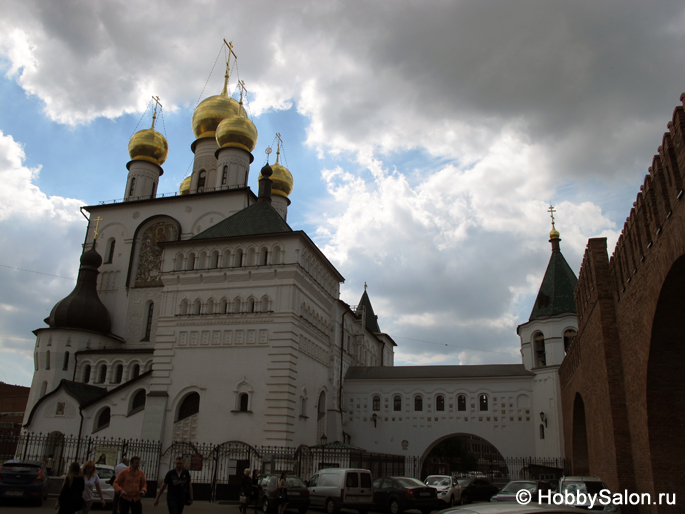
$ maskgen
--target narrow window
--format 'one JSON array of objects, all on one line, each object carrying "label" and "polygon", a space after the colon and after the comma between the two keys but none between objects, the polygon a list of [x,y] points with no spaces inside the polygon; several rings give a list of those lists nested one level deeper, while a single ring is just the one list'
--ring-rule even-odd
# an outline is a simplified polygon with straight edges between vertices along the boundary
[{"label": "narrow window", "polygon": [[151,195],[151,196],[153,199],[156,195],[157,183],[155,182],[153,182],[152,190]]},{"label": "narrow window", "polygon": [[186,270],[194,270],[195,266],[195,255],[194,253],[190,253],[187,258],[186,266]]},{"label": "narrow window", "polygon": [[260,265],[264,266],[268,264],[268,251],[265,247],[260,249],[259,260],[259,265]]},{"label": "narrow window", "polygon": [[146,402],[146,393],[144,389],[140,389],[134,396],[131,404],[131,408],[129,414],[142,410],[145,406]]},{"label": "narrow window", "polygon": [[210,298],[207,302],[206,309],[206,314],[210,314],[210,315],[214,313],[214,303],[213,299]]},{"label": "narrow window", "polygon": [[423,401],[422,396],[418,395],[414,398],[414,410],[417,411],[422,411],[423,409]]},{"label": "narrow window", "polygon": [[69,352],[65,352],[64,357],[63,366],[63,370],[68,370],[69,362]]},{"label": "narrow window", "polygon": [[45,369],[48,370],[50,370],[50,365],[51,355],[49,349],[46,353],[46,365]]},{"label": "narrow window", "polygon": [[206,173],[203,169],[199,174],[198,184],[197,191],[200,192],[204,192],[206,179]]},{"label": "narrow window", "polygon": [[436,398],[436,411],[444,411],[444,396],[442,395],[438,395]]},{"label": "narrow window", "polygon": [[545,439],[545,429],[543,424],[540,424],[539,427],[540,435],[540,439]]},{"label": "narrow window", "polygon": [[545,342],[544,335],[539,332],[534,335],[534,350],[535,354],[536,366],[534,367],[539,367],[546,366],[546,359]]},{"label": "narrow window", "polygon": [[269,308],[269,300],[266,296],[262,298],[261,305],[261,312],[268,312]]},{"label": "narrow window", "polygon": [[479,410],[482,411],[487,411],[489,410],[488,405],[488,396],[484,394],[479,396]]},{"label": "narrow window", "polygon": [[104,364],[102,364],[99,369],[98,378],[98,383],[104,383],[106,379],[107,370],[107,366]]},{"label": "narrow window", "polygon": [[402,400],[400,395],[395,395],[393,399],[393,410],[397,412],[401,411],[402,405]]},{"label": "narrow window", "polygon": [[137,378],[140,374],[140,368],[139,364],[135,364],[132,369],[131,379],[133,379]]},{"label": "narrow window", "polygon": [[132,196],[135,188],[135,183],[136,179],[134,176],[131,180],[129,192],[129,197]]},{"label": "narrow window", "polygon": [[247,393],[241,393],[240,396],[239,401],[240,405],[239,406],[239,410],[242,412],[248,412],[248,405],[249,397]]},{"label": "narrow window", "polygon": [[118,384],[122,382],[123,376],[123,365],[120,364],[116,366],[115,371],[114,383]]},{"label": "narrow window", "polygon": [[48,385],[47,381],[44,381],[41,386],[40,396],[41,398],[46,395]]},{"label": "narrow window", "polygon": [[226,314],[227,312],[228,307],[228,303],[226,299],[225,298],[221,300],[221,306],[220,310],[222,314]]},{"label": "narrow window", "polygon": [[236,298],[234,301],[233,310],[233,312],[237,314],[241,312],[241,302],[240,298]]},{"label": "narrow window", "polygon": [[250,298],[248,301],[248,312],[252,313],[255,312],[255,304],[254,299]]},{"label": "narrow window", "polygon": [[91,370],[91,366],[87,364],[84,368],[82,378],[82,382],[87,384],[90,380]]},{"label": "narrow window", "polygon": [[577,335],[577,331],[573,329],[569,329],[564,332],[563,338],[564,336],[564,349],[566,354],[569,351],[572,344],[574,340]]},{"label": "narrow window", "polygon": [[37,352],[35,352],[34,355],[34,365],[35,371],[38,371],[39,367],[39,356]]},{"label": "narrow window", "polygon": [[242,261],[243,253],[242,249],[237,249],[235,253],[234,260],[234,267],[241,267],[242,265]]},{"label": "narrow window", "polygon": [[107,260],[106,263],[111,263],[113,262],[115,247],[115,243],[116,243],[115,239],[112,239],[110,243]]},{"label": "narrow window", "polygon": [[224,185],[228,184],[227,183],[228,170],[228,166],[224,166],[223,171],[221,184]]},{"label": "narrow window", "polygon": [[180,404],[176,421],[180,421],[189,417],[199,412],[200,398],[198,393],[194,392],[185,397],[181,404]]},{"label": "narrow window", "polygon": [[103,410],[99,415],[97,419],[96,430],[98,430],[109,426],[111,414],[109,406]]},{"label": "narrow window", "polygon": [[380,396],[376,395],[375,395],[372,400],[372,410],[375,411],[380,411],[380,405],[381,401]]},{"label": "narrow window", "polygon": [[196,315],[200,315],[201,313],[201,302],[198,298],[194,303],[193,310],[193,314]]},{"label": "narrow window", "polygon": [[466,411],[466,399],[465,395],[459,395],[457,399],[457,410],[460,411]]},{"label": "narrow window", "polygon": [[145,333],[143,341],[150,341],[151,332],[154,310],[154,303],[150,302],[147,312],[147,316]]}]

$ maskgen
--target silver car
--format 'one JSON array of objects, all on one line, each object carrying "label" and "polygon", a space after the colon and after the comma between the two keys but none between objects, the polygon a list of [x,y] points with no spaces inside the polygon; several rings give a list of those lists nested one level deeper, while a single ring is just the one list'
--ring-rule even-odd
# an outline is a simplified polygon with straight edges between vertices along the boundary
[{"label": "silver car", "polygon": [[430,475],[425,479],[424,483],[429,486],[436,488],[438,495],[438,500],[442,503],[452,506],[457,505],[461,503],[461,487],[456,477],[445,475]]},{"label": "silver car", "polygon": [[[109,484],[110,479],[114,476],[114,467],[105,465],[96,465],[96,472],[100,480],[100,484],[105,502],[111,504],[114,498],[114,486]],[[99,496],[94,485],[93,490],[95,501],[99,503]]]}]

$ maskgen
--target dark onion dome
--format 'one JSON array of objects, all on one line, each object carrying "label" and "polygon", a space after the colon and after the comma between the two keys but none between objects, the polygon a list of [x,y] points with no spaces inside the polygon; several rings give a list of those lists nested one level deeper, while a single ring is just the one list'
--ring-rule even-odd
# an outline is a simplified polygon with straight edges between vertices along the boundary
[{"label": "dark onion dome", "polygon": [[44,320],[51,328],[74,329],[87,330],[104,333],[109,333],[111,328],[111,320],[109,312],[100,299],[97,292],[97,281],[98,269],[102,262],[102,256],[93,248],[82,254],[80,261],[81,263],[76,286],[70,294],[54,306],[49,317]]}]

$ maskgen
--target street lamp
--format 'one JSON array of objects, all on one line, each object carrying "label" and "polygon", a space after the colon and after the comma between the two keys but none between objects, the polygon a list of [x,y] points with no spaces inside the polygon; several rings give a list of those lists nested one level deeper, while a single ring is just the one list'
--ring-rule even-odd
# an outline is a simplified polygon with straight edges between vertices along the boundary
[{"label": "street lamp", "polygon": [[545,427],[547,427],[547,418],[544,412],[540,412],[540,417],[542,422],[544,423]]},{"label": "street lamp", "polygon": [[325,434],[323,434],[320,439],[321,445],[324,446],[325,446],[327,442],[327,438]]}]

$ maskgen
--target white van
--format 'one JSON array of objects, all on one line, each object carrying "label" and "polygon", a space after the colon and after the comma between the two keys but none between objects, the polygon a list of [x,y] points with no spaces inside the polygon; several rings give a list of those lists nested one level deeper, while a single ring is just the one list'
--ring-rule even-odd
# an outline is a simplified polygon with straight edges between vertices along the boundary
[{"label": "white van", "polygon": [[323,507],[328,514],[333,514],[342,508],[346,508],[358,510],[359,514],[366,514],[373,505],[373,493],[371,471],[362,469],[340,468],[321,469],[310,478],[308,485],[312,507]]}]

